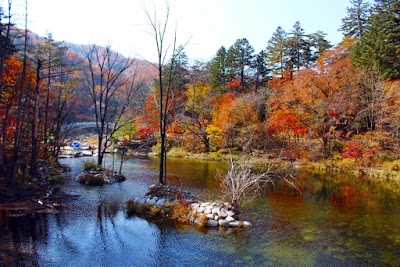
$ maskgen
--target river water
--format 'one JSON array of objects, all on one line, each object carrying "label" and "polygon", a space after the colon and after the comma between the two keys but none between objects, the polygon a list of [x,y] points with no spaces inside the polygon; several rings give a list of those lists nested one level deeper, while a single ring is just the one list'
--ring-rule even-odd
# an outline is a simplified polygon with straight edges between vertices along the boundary
[{"label": "river water", "polygon": [[[151,222],[137,217],[128,217],[121,206],[128,200],[142,196],[150,185],[158,182],[158,161],[147,158],[134,158],[124,162],[123,173],[128,177],[125,182],[99,187],[87,187],[76,182],[73,177],[82,169],[83,158],[61,159],[62,163],[70,165],[72,177],[66,181],[63,190],[71,196],[67,202],[68,206],[60,214],[18,218],[0,218],[0,266],[214,266],[400,266],[400,197],[372,183],[368,183],[357,178],[325,175],[297,174],[302,195],[288,185],[279,181],[242,209],[241,218],[253,222],[253,227],[244,229],[223,231]],[[205,200],[218,197],[218,186],[214,178],[216,171],[225,171],[227,166],[220,162],[200,161],[180,159],[168,159],[168,182],[183,187]]]}]

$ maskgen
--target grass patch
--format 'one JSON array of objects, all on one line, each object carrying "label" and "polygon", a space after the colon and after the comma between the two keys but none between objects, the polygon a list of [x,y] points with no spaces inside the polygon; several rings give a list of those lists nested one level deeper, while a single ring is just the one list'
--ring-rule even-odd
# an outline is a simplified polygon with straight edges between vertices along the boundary
[{"label": "grass patch", "polygon": [[174,147],[170,149],[168,153],[168,156],[173,157],[190,157],[191,155],[192,154],[188,152],[181,148],[177,147]]}]

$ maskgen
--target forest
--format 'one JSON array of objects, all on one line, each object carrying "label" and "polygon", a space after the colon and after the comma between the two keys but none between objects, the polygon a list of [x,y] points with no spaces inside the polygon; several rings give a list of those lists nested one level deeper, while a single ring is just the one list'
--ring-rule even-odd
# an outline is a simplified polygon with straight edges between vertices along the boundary
[{"label": "forest", "polygon": [[[174,45],[173,55],[165,62],[149,63],[127,58],[107,47],[92,45],[72,46],[53,40],[51,34],[44,38],[40,38],[31,33],[27,21],[24,29],[18,29],[13,24],[10,7],[0,7],[0,184],[9,189],[15,188],[19,180],[32,179],[38,183],[38,163],[56,161],[67,132],[64,127],[71,122],[93,121],[97,123],[99,152],[104,152],[113,143],[128,144],[134,139],[159,140],[153,151],[160,151],[162,160],[168,155],[201,155],[215,158],[232,153],[267,159],[276,157],[305,164],[312,162],[338,162],[355,166],[383,168],[387,163],[391,171],[400,172],[400,0],[377,0],[373,3],[363,0],[350,0],[346,15],[339,26],[344,38],[339,44],[329,44],[325,32],[306,33],[298,20],[291,29],[277,28],[266,44],[265,49],[257,53],[246,38],[240,38],[229,47],[220,47],[211,61],[191,63],[183,45]],[[104,154],[99,153],[98,164],[101,165]],[[154,26],[155,35],[161,32]]]}]

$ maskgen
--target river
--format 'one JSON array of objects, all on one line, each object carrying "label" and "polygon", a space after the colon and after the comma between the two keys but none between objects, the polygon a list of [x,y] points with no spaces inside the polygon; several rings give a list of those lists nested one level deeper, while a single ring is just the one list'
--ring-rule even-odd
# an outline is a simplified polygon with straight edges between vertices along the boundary
[{"label": "river", "polygon": [[[76,182],[73,177],[81,170],[84,159],[80,158],[61,159],[61,163],[71,166],[71,176],[61,190],[72,196],[67,201],[68,206],[58,214],[47,214],[18,218],[0,218],[0,266],[210,266],[400,266],[400,197],[372,183],[350,177],[298,173],[302,195],[288,185],[279,181],[242,209],[241,218],[252,222],[254,227],[236,230],[199,229],[195,227],[151,222],[140,218],[127,216],[122,206],[127,200],[142,196],[150,185],[158,182],[158,161],[148,158],[133,158],[126,161],[122,172],[128,177],[125,182],[99,187],[87,187]],[[201,199],[209,199],[218,197],[218,185],[214,178],[216,171],[226,171],[226,165],[220,162],[179,159],[168,159],[168,182],[177,185],[192,192]]]}]

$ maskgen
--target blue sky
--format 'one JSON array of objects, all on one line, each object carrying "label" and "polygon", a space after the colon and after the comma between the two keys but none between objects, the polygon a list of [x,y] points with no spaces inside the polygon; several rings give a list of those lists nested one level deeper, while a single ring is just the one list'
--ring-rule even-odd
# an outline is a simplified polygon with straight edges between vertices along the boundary
[{"label": "blue sky", "polygon": [[[185,50],[190,59],[210,60],[221,46],[229,47],[239,38],[247,38],[257,53],[265,48],[274,31],[279,25],[289,32],[296,21],[300,22],[306,33],[313,33],[319,30],[327,32],[327,39],[333,44],[339,43],[342,38],[342,34],[336,30],[341,26],[341,20],[346,14],[346,7],[350,5],[349,0],[200,0],[170,0],[170,19],[168,36],[172,37],[176,28],[178,43],[183,44],[189,41]],[[81,44],[94,43],[101,45],[108,45],[126,56],[137,57],[152,61],[156,61],[156,50],[153,38],[149,33],[151,30],[143,9],[148,9],[152,15],[155,7],[159,18],[163,19],[165,0],[29,0],[28,5],[28,28],[37,33],[44,36],[48,32],[53,33],[53,39]],[[24,0],[13,0],[14,12],[18,13],[23,7]],[[23,18],[15,16],[20,26]],[[8,1],[0,0],[3,6]]]}]

